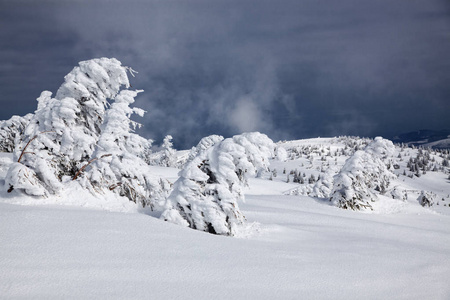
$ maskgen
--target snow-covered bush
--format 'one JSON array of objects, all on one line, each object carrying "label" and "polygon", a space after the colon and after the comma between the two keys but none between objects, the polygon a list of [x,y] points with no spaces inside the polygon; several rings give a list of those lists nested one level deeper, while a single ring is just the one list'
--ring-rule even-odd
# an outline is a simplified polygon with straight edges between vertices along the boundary
[{"label": "snow-covered bush", "polygon": [[434,205],[434,200],[435,196],[433,193],[422,190],[418,198],[417,199],[420,205],[424,207],[426,206],[430,207],[430,206]]},{"label": "snow-covered bush", "polygon": [[278,144],[275,150],[275,157],[280,161],[286,161],[288,158],[288,154],[285,148],[284,148],[279,145]]},{"label": "snow-covered bush", "polygon": [[145,161],[150,165],[168,167],[179,167],[179,163],[178,159],[177,152],[173,147],[173,142],[172,144],[173,137],[170,135],[166,135],[163,140],[161,147],[160,145],[160,150],[155,152],[150,151],[149,150],[145,156]]},{"label": "snow-covered bush", "polygon": [[408,198],[407,192],[405,189],[398,186],[397,186],[393,188],[390,193],[393,199],[396,199],[406,201]]},{"label": "snow-covered bush", "polygon": [[324,198],[329,198],[333,187],[333,181],[332,170],[328,169],[326,173],[322,174],[322,175],[317,181],[313,182],[312,181],[313,176],[310,177],[311,183],[305,184],[305,180],[301,174],[297,175],[294,171],[294,177],[293,182],[299,183],[299,186],[284,193],[286,195],[300,195],[313,197]]},{"label": "snow-covered bush", "polygon": [[317,197],[320,198],[329,198],[331,193],[333,189],[333,181],[334,183],[333,175],[333,171],[330,169],[328,169],[313,186],[313,191],[311,196]]},{"label": "snow-covered bush", "polygon": [[167,200],[166,209],[160,218],[168,221],[195,229],[221,235],[235,235],[236,231],[244,222],[245,218],[239,209],[238,200],[244,200],[243,188],[247,183],[248,176],[255,176],[259,170],[268,168],[269,158],[274,156],[275,145],[266,135],[257,132],[253,133],[246,133],[226,139],[200,153],[179,172],[180,178],[175,182],[173,191]]},{"label": "snow-covered bush", "polygon": [[34,196],[46,196],[47,194],[46,188],[44,187],[33,170],[20,163],[15,163],[11,164],[10,168],[9,168],[5,178],[5,183],[8,188],[9,186],[8,192],[11,192],[13,188],[24,190],[28,194]]},{"label": "snow-covered bush", "polygon": [[377,200],[377,194],[384,194],[390,183],[396,176],[388,170],[383,158],[393,153],[394,147],[390,141],[378,137],[364,149],[356,151],[346,162],[338,174],[334,176],[333,188],[330,200],[339,208],[358,210],[372,208],[370,203]]},{"label": "snow-covered bush", "polygon": [[32,117],[32,114],[28,114],[23,117],[19,116],[13,116],[8,120],[0,121],[0,152],[13,152],[15,143],[15,139],[21,136],[25,127],[29,122]]}]

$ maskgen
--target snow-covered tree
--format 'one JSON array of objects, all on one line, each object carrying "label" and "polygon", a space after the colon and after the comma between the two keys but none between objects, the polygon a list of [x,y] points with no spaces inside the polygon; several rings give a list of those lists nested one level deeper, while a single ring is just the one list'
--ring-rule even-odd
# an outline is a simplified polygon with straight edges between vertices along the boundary
[{"label": "snow-covered tree", "polygon": [[151,175],[147,165],[141,156],[145,149],[149,148],[149,140],[146,139],[132,132],[132,131],[138,124],[130,120],[130,116],[135,113],[143,117],[144,111],[138,108],[132,108],[128,105],[134,103],[136,95],[141,91],[122,90],[115,98],[111,106],[106,113],[104,122],[101,128],[101,133],[93,155],[92,163],[88,167],[84,175],[80,170],[75,176],[81,175],[79,181],[86,187],[97,192],[103,189],[108,189],[128,198],[132,201],[140,204],[144,207],[149,206],[152,208],[159,207],[167,196],[166,194],[170,187],[170,184]]},{"label": "snow-covered tree", "polygon": [[386,139],[384,139],[381,137],[376,137],[373,141],[368,144],[367,145],[363,150],[368,153],[374,156],[375,157],[386,160],[387,158],[395,156],[395,152],[396,153],[394,144],[390,140]]},{"label": "snow-covered tree", "polygon": [[433,193],[422,190],[418,198],[417,199],[420,205],[424,207],[427,206],[429,207],[433,205],[435,196]]},{"label": "snow-covered tree", "polygon": [[357,210],[372,208],[370,203],[377,200],[377,194],[383,194],[386,190],[391,182],[396,176],[388,170],[387,166],[383,160],[394,153],[395,148],[390,141],[377,137],[371,144],[367,145],[365,149],[356,151],[345,163],[341,170],[334,178],[333,188],[330,199],[334,204],[340,208]]},{"label": "snow-covered tree", "polygon": [[191,151],[189,153],[188,162],[191,161],[197,156],[201,153],[202,153],[216,144],[220,142],[224,139],[224,137],[219,135],[211,135],[209,136],[203,137],[195,147],[192,147]]},{"label": "snow-covered tree", "polygon": [[247,183],[248,176],[255,176],[259,170],[268,168],[269,158],[274,156],[275,145],[266,135],[257,132],[253,133],[247,133],[226,139],[198,154],[179,174],[180,178],[175,182],[173,191],[167,200],[166,209],[160,218],[168,221],[195,229],[221,235],[235,235],[240,226],[244,223],[245,218],[239,209],[238,200],[244,200],[243,188]]},{"label": "snow-covered tree", "polygon": [[[55,98],[51,98],[52,92],[44,91],[38,99],[38,108],[25,128],[20,140],[16,142],[15,157],[18,161],[34,171],[37,177],[50,193],[56,193],[61,187],[61,180],[66,176],[73,177],[84,164],[91,159],[100,135],[106,109],[109,105],[109,101],[113,101],[121,87],[130,87],[127,75],[129,68],[125,67],[116,59],[101,58],[81,62],[65,77],[65,81],[58,90]],[[8,183],[14,188],[18,186],[18,182],[13,181]]]},{"label": "snow-covered tree", "polygon": [[23,117],[19,116],[13,116],[8,120],[0,121],[0,152],[13,152],[16,138],[20,138],[26,125],[27,125],[32,117],[32,114],[28,114]]},{"label": "snow-covered tree", "polygon": [[[173,147],[173,142],[172,144],[173,137],[170,135],[166,135],[163,140],[162,144],[159,151],[154,152],[148,151],[145,160],[149,165],[153,165],[167,167],[179,167],[180,164],[178,161],[177,152]],[[182,165],[185,161],[181,163]]]},{"label": "snow-covered tree", "polygon": [[288,158],[288,154],[285,148],[284,148],[279,145],[278,144],[275,150],[275,157],[280,161],[286,161]]},{"label": "snow-covered tree", "polygon": [[170,135],[166,135],[164,139],[163,138],[162,150],[162,154],[160,164],[161,166],[170,167],[175,167],[177,162],[176,157],[176,151],[173,147],[173,142],[172,144],[173,137]]},{"label": "snow-covered tree", "polygon": [[9,168],[5,178],[5,182],[9,187],[8,192],[11,192],[14,188],[25,191],[28,195],[37,196],[47,196],[48,192],[39,179],[36,174],[33,170],[20,163],[14,162],[16,163],[11,164]]},{"label": "snow-covered tree", "polygon": [[396,199],[405,201],[408,199],[408,195],[406,190],[403,188],[399,186],[397,186],[393,188],[390,193],[393,199]]},{"label": "snow-covered tree", "polygon": [[322,198],[329,198],[333,188],[333,176],[332,174],[333,170],[329,169],[317,180],[313,187],[311,196]]}]

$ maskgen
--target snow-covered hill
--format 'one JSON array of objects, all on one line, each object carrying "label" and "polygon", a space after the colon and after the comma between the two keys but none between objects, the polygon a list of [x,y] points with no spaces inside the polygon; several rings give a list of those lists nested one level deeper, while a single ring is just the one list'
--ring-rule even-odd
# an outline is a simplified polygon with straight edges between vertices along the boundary
[{"label": "snow-covered hill", "polygon": [[[272,176],[268,175],[270,180],[289,182],[295,181],[296,173],[301,182],[283,193],[293,195],[304,195],[322,198],[329,198],[334,177],[341,170],[347,159],[357,151],[365,148],[372,141],[368,139],[362,139],[355,137],[340,137],[336,138],[322,138],[294,141],[280,142],[279,145],[285,148],[289,154],[289,160],[284,162],[276,161],[272,162]],[[386,191],[378,196],[387,205],[373,209],[375,213],[382,211],[388,213],[391,209],[395,211],[398,203],[405,202],[416,203],[422,191],[427,191],[434,200],[433,210],[447,214],[450,209],[450,182],[449,149],[444,150],[424,148],[412,148],[404,146],[395,146],[394,152],[384,159],[385,163],[389,165],[389,171],[398,177],[390,183]],[[326,194],[327,184],[330,190]],[[379,206],[378,201],[374,206]],[[395,201],[402,199],[406,201]]]},{"label": "snow-covered hill", "polygon": [[[0,296],[5,299],[16,298],[50,299],[61,298],[91,298],[224,299],[449,299],[450,293],[447,276],[450,272],[450,184],[448,178],[449,166],[442,166],[449,153],[397,146],[392,156],[392,172],[397,175],[384,195],[372,204],[373,210],[357,211],[340,209],[317,192],[326,193],[322,179],[333,180],[349,157],[370,143],[369,139],[341,137],[281,142],[277,145],[287,150],[288,158],[282,161],[272,159],[269,171],[249,180],[249,186],[245,189],[246,201],[238,204],[247,221],[235,238],[214,235],[161,221],[156,214],[112,193],[96,196],[74,185],[58,196],[31,197],[17,191],[8,194],[3,180],[12,161],[12,154],[0,153]],[[153,175],[175,182],[179,168],[152,166],[150,170]],[[434,195],[434,206],[422,207],[417,199],[422,189]],[[407,200],[393,198],[394,187],[399,191],[401,197],[406,194]]]},{"label": "snow-covered hill", "polygon": [[419,130],[411,132],[408,133],[404,133],[394,137],[392,140],[397,143],[404,143],[410,145],[435,148],[438,149],[450,149],[450,130]]}]

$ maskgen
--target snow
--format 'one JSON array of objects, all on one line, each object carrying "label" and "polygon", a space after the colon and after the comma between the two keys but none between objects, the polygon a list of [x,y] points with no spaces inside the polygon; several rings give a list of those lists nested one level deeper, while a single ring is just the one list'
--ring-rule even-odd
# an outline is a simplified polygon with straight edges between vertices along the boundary
[{"label": "snow", "polygon": [[433,142],[428,143],[424,144],[424,147],[428,147],[445,148],[450,148],[450,137],[445,139],[444,139]]},{"label": "snow", "polygon": [[423,209],[422,214],[404,213],[393,215],[372,215],[357,213],[323,205],[308,197],[247,195],[247,203],[241,205],[249,221],[257,221],[261,223],[259,233],[244,239],[238,239],[213,235],[177,226],[142,214],[113,212],[62,206],[22,206],[0,203],[2,242],[0,246],[0,290],[3,298],[53,299],[58,298],[101,298],[208,299],[212,297],[219,299],[381,299],[449,299],[450,289],[446,278],[450,269],[450,220],[448,216],[437,215]]},{"label": "snow", "polygon": [[[16,191],[7,194],[4,180],[8,166],[13,163],[11,154],[0,153],[0,298],[62,299],[98,298],[211,299],[384,299],[450,299],[450,288],[447,277],[450,272],[450,212],[449,199],[445,198],[450,191],[445,173],[429,172],[419,178],[400,176],[394,184],[406,189],[409,197],[404,201],[381,195],[373,205],[374,211],[357,212],[338,208],[326,199],[299,195],[289,197],[286,192],[300,186],[296,183],[286,183],[282,168],[292,169],[298,168],[301,173],[318,174],[319,159],[315,155],[312,162],[306,157],[285,161],[272,161],[271,169],[278,168],[278,176],[269,181],[266,174],[258,178],[249,178],[249,186],[244,189],[245,201],[238,204],[247,221],[235,238],[214,235],[165,222],[133,203],[111,192],[96,197],[73,182],[63,194],[46,198],[26,196]],[[436,199],[442,205],[423,208],[417,200],[421,189],[432,191],[438,195]],[[179,169],[154,166],[148,168],[153,175],[175,182]],[[315,140],[310,144],[305,140],[290,144],[330,146],[332,152],[343,145],[333,140]],[[344,164],[346,155],[338,158],[337,169]],[[331,162],[328,167],[336,168]]]}]

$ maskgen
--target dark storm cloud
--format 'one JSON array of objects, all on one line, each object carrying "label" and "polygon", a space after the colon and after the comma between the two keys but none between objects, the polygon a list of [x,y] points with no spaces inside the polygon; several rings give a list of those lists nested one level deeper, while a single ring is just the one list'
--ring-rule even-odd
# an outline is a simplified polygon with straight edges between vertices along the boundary
[{"label": "dark storm cloud", "polygon": [[[34,100],[44,88],[55,92],[64,76],[78,61],[101,56],[115,57],[140,72],[131,84],[146,91],[137,98],[137,105],[149,111],[143,121],[146,136],[159,140],[166,134],[172,134],[178,147],[190,147],[203,136],[215,133],[227,136],[245,131],[259,130],[276,139],[349,134],[370,136],[377,135],[389,136],[400,132],[424,128],[437,129],[450,127],[450,38],[450,10],[445,1],[407,1],[313,0],[307,1],[78,1],[18,2],[4,2],[0,7],[0,38],[8,43],[0,45],[0,86],[2,106],[1,118],[8,118],[11,113],[23,113],[34,110]],[[13,99],[25,99],[19,109]]]}]

